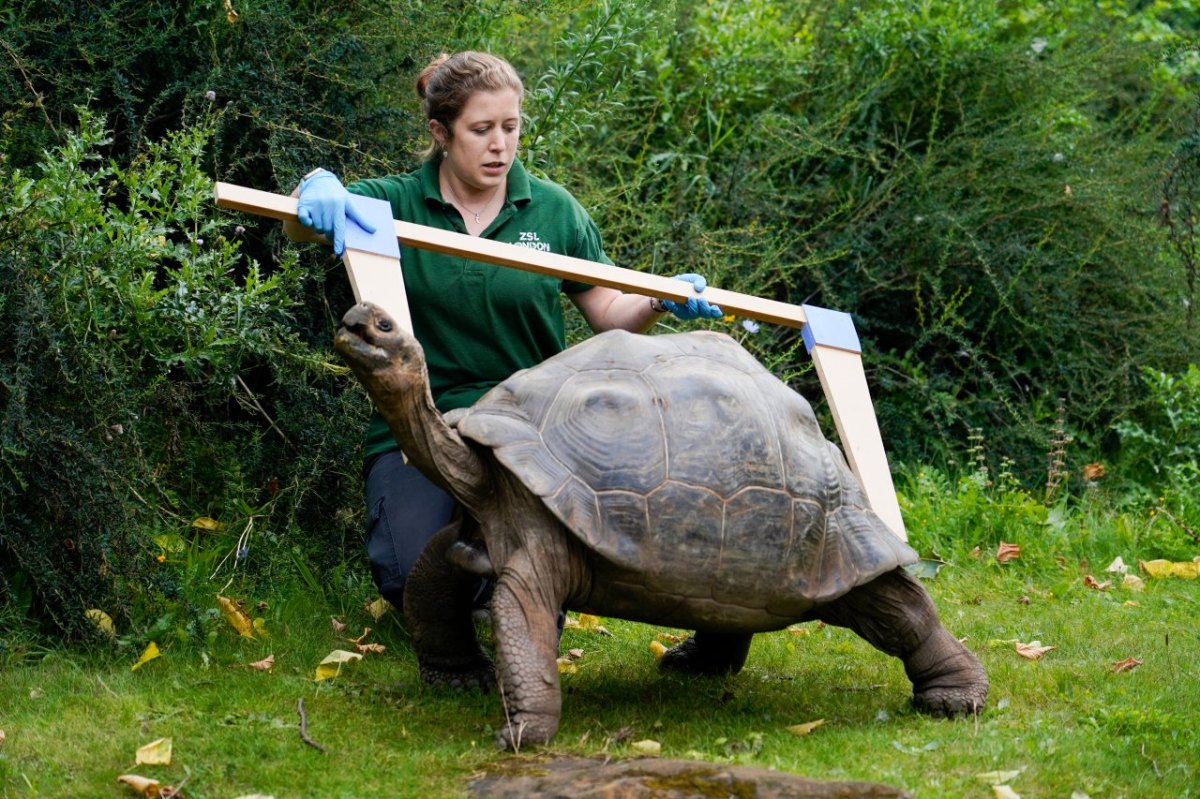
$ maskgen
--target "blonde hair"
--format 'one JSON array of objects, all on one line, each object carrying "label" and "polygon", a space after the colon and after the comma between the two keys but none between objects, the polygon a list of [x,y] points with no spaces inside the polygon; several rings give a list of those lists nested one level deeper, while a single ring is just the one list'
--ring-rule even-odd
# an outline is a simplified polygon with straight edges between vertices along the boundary
[{"label": "blonde hair", "polygon": [[[523,83],[513,67],[504,59],[488,53],[473,51],[464,51],[452,55],[442,54],[432,60],[423,70],[416,81],[416,90],[422,101],[422,109],[427,120],[437,120],[449,132],[468,101],[476,92],[512,89],[517,93],[519,102],[523,96]],[[422,154],[424,159],[440,157],[441,148],[435,139]]]}]

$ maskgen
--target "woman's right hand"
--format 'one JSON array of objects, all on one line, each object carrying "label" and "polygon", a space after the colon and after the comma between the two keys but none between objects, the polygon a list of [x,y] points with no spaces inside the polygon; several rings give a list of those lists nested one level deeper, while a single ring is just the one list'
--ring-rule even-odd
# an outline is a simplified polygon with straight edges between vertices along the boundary
[{"label": "woman's right hand", "polygon": [[300,223],[323,235],[332,242],[334,254],[341,257],[345,247],[345,227],[347,218],[351,219],[369,234],[374,234],[377,228],[358,212],[354,204],[353,197],[333,173],[319,168],[300,183],[297,217]]}]

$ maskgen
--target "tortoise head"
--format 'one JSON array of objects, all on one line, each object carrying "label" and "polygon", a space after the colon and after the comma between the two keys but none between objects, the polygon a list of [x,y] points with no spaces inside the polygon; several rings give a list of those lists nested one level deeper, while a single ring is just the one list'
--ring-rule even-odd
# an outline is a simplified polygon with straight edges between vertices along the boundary
[{"label": "tortoise head", "polygon": [[334,347],[348,363],[355,374],[373,396],[377,389],[394,389],[408,387],[413,379],[425,381],[425,364],[423,350],[413,335],[404,330],[382,309],[368,302],[356,304],[346,312],[334,340]]}]

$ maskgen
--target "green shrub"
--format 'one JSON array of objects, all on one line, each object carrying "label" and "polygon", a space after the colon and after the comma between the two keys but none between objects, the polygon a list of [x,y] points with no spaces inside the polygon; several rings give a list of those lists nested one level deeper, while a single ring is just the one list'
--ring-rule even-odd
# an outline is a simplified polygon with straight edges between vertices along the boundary
[{"label": "green shrub", "polygon": [[[1144,409],[1135,375],[1148,362],[1181,367],[1199,342],[1184,310],[1189,291],[1159,217],[1163,163],[1187,131],[1189,103],[1177,73],[1168,80],[1158,68],[1163,41],[1134,37],[1130,20],[1086,4],[1062,3],[1037,14],[1032,4],[985,6],[975,3],[735,4],[699,0],[675,4],[674,16],[650,25],[637,2],[614,3],[544,22],[555,43],[521,51],[526,73],[555,75],[570,85],[534,97],[536,111],[585,121],[542,161],[547,172],[576,191],[597,219],[616,262],[655,273],[702,272],[714,285],[796,303],[806,302],[851,312],[862,338],[877,409],[890,450],[902,462],[943,460],[977,427],[1002,440],[1021,484],[1038,485],[1060,397],[1075,441],[1095,452],[1109,445],[1111,423]],[[749,340],[758,355],[812,397],[820,395],[792,331],[766,328]],[[1187,32],[1187,16],[1171,19]]]},{"label": "green shrub", "polygon": [[1200,551],[1200,435],[1200,367],[1192,363],[1182,374],[1174,375],[1148,368],[1142,372],[1142,383],[1154,406],[1154,412],[1141,421],[1125,420],[1115,425],[1121,441],[1119,473],[1123,483],[1123,493],[1130,507],[1150,513],[1154,519],[1154,534],[1159,555],[1188,561]]},{"label": "green shrub", "polygon": [[[81,110],[81,127],[30,173],[0,168],[0,263],[7,278],[0,312],[0,519],[0,606],[19,606],[41,621],[69,632],[82,629],[86,608],[103,608],[124,627],[154,619],[174,603],[184,602],[199,569],[178,569],[177,557],[190,541],[210,535],[189,526],[195,517],[215,517],[231,530],[253,529],[251,553],[271,541],[327,564],[347,557],[339,547],[354,516],[342,510],[358,498],[353,463],[364,409],[318,353],[299,339],[294,311],[314,284],[287,254],[268,273],[240,253],[241,227],[218,214],[211,200],[212,183],[202,170],[203,154],[218,121],[213,114],[152,144],[125,169],[97,157],[109,140],[101,119]],[[250,579],[268,579],[287,564],[268,556],[234,564]],[[288,536],[302,525],[314,538],[291,542]],[[215,534],[201,549],[230,543]]]}]

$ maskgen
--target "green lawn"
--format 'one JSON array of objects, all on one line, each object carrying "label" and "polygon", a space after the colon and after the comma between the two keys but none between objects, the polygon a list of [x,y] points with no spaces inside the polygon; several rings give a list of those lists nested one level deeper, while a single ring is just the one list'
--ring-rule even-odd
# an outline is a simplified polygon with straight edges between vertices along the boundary
[{"label": "green lawn", "polygon": [[[1199,796],[1200,758],[1200,642],[1196,624],[1200,582],[1148,579],[1145,592],[1088,589],[1077,566],[1042,572],[970,560],[929,582],[946,624],[981,656],[992,683],[989,705],[980,718],[948,722],[921,717],[908,708],[909,688],[899,663],[881,655],[844,630],[813,625],[758,637],[744,672],[729,679],[688,679],[658,674],[649,646],[657,629],[604,618],[609,635],[568,628],[562,650],[583,649],[576,672],[564,675],[564,720],[550,754],[638,756],[630,744],[647,738],[661,743],[661,757],[729,761],[821,778],[877,781],[903,787],[918,797],[993,797],[992,786],[975,775],[998,771],[1020,772],[1007,782],[1020,797],[1071,797],[1074,791],[1097,799]],[[497,695],[463,694],[421,686],[407,637],[394,619],[375,624],[363,610],[348,614],[349,634],[377,626],[367,639],[387,645],[384,654],[369,654],[331,681],[314,682],[314,668],[331,649],[353,647],[332,631],[328,610],[309,597],[281,597],[264,612],[270,638],[250,641],[223,627],[206,656],[192,644],[161,642],[164,655],[131,672],[141,645],[100,651],[10,655],[0,679],[0,797],[136,797],[117,777],[131,772],[179,786],[193,799],[230,799],[251,793],[284,797],[464,797],[471,777],[512,756],[495,751],[492,741],[503,712]],[[134,765],[137,748],[160,737],[172,738],[174,754],[170,765]],[[310,737],[327,749],[324,754],[302,742],[298,728],[298,699],[304,699]],[[1018,656],[1013,641],[1056,647],[1036,662]],[[796,736],[787,727],[824,719],[809,735]],[[274,654],[272,671],[259,672],[245,665]],[[1117,673],[1112,664],[1133,657],[1143,664]]]}]

